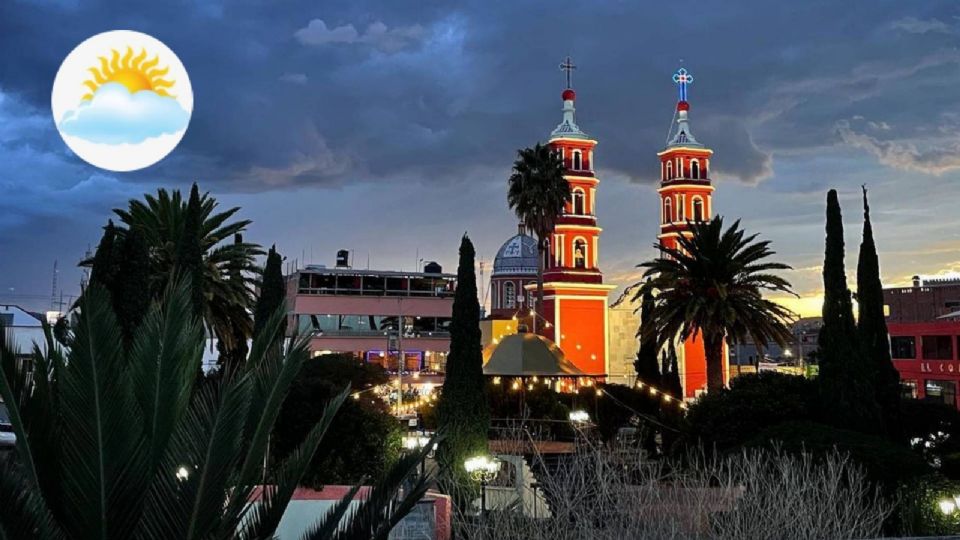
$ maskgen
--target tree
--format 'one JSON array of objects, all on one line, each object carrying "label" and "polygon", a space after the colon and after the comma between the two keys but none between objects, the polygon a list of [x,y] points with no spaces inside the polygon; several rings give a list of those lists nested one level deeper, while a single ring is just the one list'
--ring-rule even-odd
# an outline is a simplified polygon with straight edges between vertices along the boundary
[{"label": "tree", "polygon": [[[254,312],[254,335],[260,332],[269,316],[284,306],[286,294],[285,285],[282,273],[282,259],[273,245],[269,250],[263,272],[260,292]],[[284,320],[283,326],[284,330],[287,324]]]},{"label": "tree", "polygon": [[508,204],[526,228],[536,235],[538,251],[537,298],[536,313],[542,317],[543,293],[543,275],[547,246],[557,220],[563,214],[565,206],[571,201],[572,196],[569,184],[564,177],[565,169],[562,159],[549,147],[538,143],[533,147],[519,150],[508,183]]},{"label": "tree", "polygon": [[723,346],[725,340],[731,343],[742,342],[749,337],[754,343],[764,346],[771,340],[783,346],[793,337],[787,325],[793,316],[792,311],[762,297],[762,292],[780,292],[793,294],[786,280],[769,272],[791,268],[785,264],[766,261],[773,253],[769,241],[755,241],[757,235],[746,236],[738,221],[724,231],[722,216],[709,221],[689,223],[691,235],[677,237],[677,248],[660,243],[656,246],[664,256],[638,265],[646,270],[634,300],[647,293],[656,293],[652,315],[656,323],[648,332],[656,331],[658,344],[662,347],[676,339],[683,341],[694,335],[704,339],[707,368],[708,390],[712,392],[723,388]]},{"label": "tree", "polygon": [[125,232],[118,251],[119,262],[117,274],[108,290],[111,294],[113,309],[120,327],[125,350],[129,350],[133,345],[136,331],[147,314],[152,301],[151,288],[151,265],[149,249],[142,233],[135,227]]},{"label": "tree", "polygon": [[894,438],[900,438],[900,376],[892,362],[887,325],[885,320],[883,290],[880,274],[879,261],[870,218],[866,187],[863,186],[863,202],[864,212],[863,235],[858,259],[857,280],[858,320],[857,326],[858,336],[865,362],[873,372],[876,389],[876,399],[883,417],[886,433]]},{"label": "tree", "polygon": [[[203,328],[189,306],[190,290],[176,281],[161,306],[154,305],[136,333],[130,359],[124,363],[119,329],[106,290],[94,282],[82,297],[74,348],[56,348],[48,332],[46,351],[35,350],[32,360],[33,378],[26,377],[25,366],[9,346],[0,347],[0,391],[16,435],[16,458],[0,461],[0,538],[118,539],[123,538],[271,538],[297,484],[346,394],[342,392],[328,403],[321,418],[287,459],[265,470],[264,459],[268,439],[291,381],[309,355],[306,341],[300,341],[283,354],[265,344],[274,343],[282,314],[277,314],[253,346],[252,360],[246,372],[209,381],[195,390],[192,378],[203,348]],[[402,459],[338,530],[356,490],[327,514],[305,538],[385,538],[394,525],[427,490],[424,478],[417,480],[397,499],[400,484],[414,472],[422,454]],[[255,505],[250,504],[265,475],[269,480]]]},{"label": "tree", "polygon": [[836,190],[829,190],[827,197],[825,258],[823,267],[824,299],[822,311],[823,323],[818,336],[818,344],[820,355],[818,378],[824,410],[830,412],[834,424],[842,428],[858,430],[870,433],[880,433],[880,416],[873,384],[874,379],[872,367],[865,365],[857,337],[857,329],[854,321],[851,294],[847,285],[844,263],[844,245],[842,216]]},{"label": "tree", "polygon": [[684,399],[683,389],[678,367],[678,359],[675,347],[671,342],[664,355],[662,370],[662,376],[661,389],[677,399]]},{"label": "tree", "polygon": [[91,267],[90,279],[90,283],[98,283],[103,287],[108,289],[112,287],[118,268],[117,237],[117,229],[112,220],[108,220],[108,224],[104,228],[104,232],[93,257],[89,262]]},{"label": "tree", "polygon": [[285,400],[272,439],[274,459],[282,459],[295,449],[304,436],[323,414],[323,404],[336,395],[343,386],[349,385],[358,399],[347,399],[340,408],[329,429],[327,437],[329,443],[322,446],[314,456],[301,481],[302,485],[318,488],[326,484],[359,484],[367,477],[379,477],[400,458],[402,429],[382,399],[367,389],[389,382],[388,374],[379,365],[366,363],[349,354],[329,354],[306,362],[295,379]]},{"label": "tree", "polygon": [[657,386],[661,386],[661,372],[658,367],[657,353],[658,347],[656,329],[656,321],[654,317],[654,299],[651,291],[646,291],[641,297],[640,311],[641,315],[638,333],[640,343],[634,365],[638,380],[646,384]]},{"label": "tree", "polygon": [[477,292],[475,270],[475,249],[466,234],[462,238],[459,253],[459,262],[450,329],[450,351],[447,358],[446,373],[437,410],[439,430],[442,436],[437,452],[437,460],[441,468],[441,478],[447,485],[450,491],[456,493],[455,486],[466,484],[467,480],[464,462],[469,457],[487,452],[487,435],[490,423],[489,409],[482,366],[482,353],[479,321],[480,309]]},{"label": "tree", "polygon": [[253,288],[258,269],[254,263],[255,257],[263,253],[257,245],[243,242],[227,243],[250,224],[249,220],[229,221],[240,210],[237,206],[222,212],[217,211],[218,201],[206,193],[201,195],[195,183],[186,202],[178,190],[159,189],[155,195],[145,194],[143,200],[130,200],[127,209],[114,209],[115,213],[128,229],[139,227],[151,252],[151,279],[153,296],[157,299],[178,276],[190,278],[193,304],[209,334],[216,336],[224,351],[235,351],[252,335]]}]

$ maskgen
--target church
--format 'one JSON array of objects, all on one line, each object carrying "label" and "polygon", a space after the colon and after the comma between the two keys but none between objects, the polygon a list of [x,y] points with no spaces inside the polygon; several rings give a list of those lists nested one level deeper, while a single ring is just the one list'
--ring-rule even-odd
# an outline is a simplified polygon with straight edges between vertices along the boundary
[{"label": "church", "polygon": [[[547,143],[563,161],[571,197],[548,239],[544,262],[544,302],[538,316],[534,309],[538,263],[537,240],[520,227],[517,234],[508,239],[497,252],[489,285],[490,312],[481,324],[487,359],[505,337],[520,332],[534,332],[557,347],[566,360],[586,376],[598,380],[622,383],[632,381],[634,356],[638,347],[636,332],[639,319],[632,306],[611,304],[611,292],[632,283],[606,283],[601,268],[601,229],[596,201],[601,182],[596,170],[595,151],[598,141],[581,128],[576,119],[576,93],[571,84],[570,73],[575,67],[569,58],[559,67],[567,72],[567,85],[561,94],[562,120],[550,134]],[[659,162],[657,198],[648,209],[660,215],[658,230],[650,233],[662,246],[674,247],[680,235],[690,235],[691,222],[711,219],[713,213],[712,196],[714,189],[710,177],[712,150],[696,139],[691,129],[688,89],[694,78],[683,67],[672,76],[679,93],[668,141],[656,154]],[[685,398],[693,398],[706,390],[706,358],[702,339],[694,336],[677,345],[678,362]],[[726,350],[724,356],[724,380],[730,378]]]}]

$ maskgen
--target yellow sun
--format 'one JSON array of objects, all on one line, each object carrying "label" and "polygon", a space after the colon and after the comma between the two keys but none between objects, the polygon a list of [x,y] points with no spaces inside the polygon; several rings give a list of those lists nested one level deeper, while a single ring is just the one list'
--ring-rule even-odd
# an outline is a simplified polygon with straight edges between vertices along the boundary
[{"label": "yellow sun", "polygon": [[174,97],[166,90],[174,85],[175,81],[162,79],[169,72],[169,66],[161,69],[155,67],[159,62],[159,57],[146,61],[147,55],[146,49],[142,49],[140,54],[134,57],[132,47],[127,47],[126,52],[122,58],[116,49],[112,49],[112,56],[109,61],[103,56],[99,57],[100,63],[99,69],[95,67],[87,68],[93,75],[92,79],[83,82],[91,91],[83,96],[82,100],[92,99],[93,95],[102,84],[113,82],[121,84],[131,93],[143,90],[151,90],[161,96]]}]

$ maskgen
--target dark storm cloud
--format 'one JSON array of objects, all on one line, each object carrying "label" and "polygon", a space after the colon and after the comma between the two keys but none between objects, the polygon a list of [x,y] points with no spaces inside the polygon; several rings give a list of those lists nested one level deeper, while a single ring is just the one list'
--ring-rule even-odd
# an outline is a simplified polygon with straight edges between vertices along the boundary
[{"label": "dark storm cloud", "polygon": [[[676,102],[670,77],[681,59],[696,78],[690,92],[693,133],[716,150],[713,168],[720,180],[751,189],[804,193],[820,190],[836,175],[837,162],[853,172],[863,163],[920,174],[946,174],[956,169],[960,145],[958,77],[958,6],[950,1],[915,3],[866,0],[845,3],[841,10],[834,1],[771,4],[760,0],[711,4],[699,2],[404,2],[385,0],[343,2],[289,1],[128,2],[97,0],[0,0],[0,223],[0,247],[22,253],[34,228],[57,216],[55,246],[86,245],[113,205],[158,185],[183,185],[195,180],[218,193],[247,193],[361,185],[389,191],[410,184],[425,192],[458,193],[450,187],[477,181],[502,184],[517,148],[545,139],[560,119],[561,59],[570,53],[579,67],[574,74],[580,126],[599,140],[598,163],[603,177],[651,186],[656,177],[655,151],[663,146]],[[175,153],[147,171],[108,175],[80,162],[66,150],[49,118],[49,91],[59,63],[73,47],[92,34],[113,29],[140,30],[160,38],[178,54],[191,76],[196,102],[189,130]],[[433,213],[454,203],[421,196],[420,211]],[[798,181],[775,184],[778,176]]]}]

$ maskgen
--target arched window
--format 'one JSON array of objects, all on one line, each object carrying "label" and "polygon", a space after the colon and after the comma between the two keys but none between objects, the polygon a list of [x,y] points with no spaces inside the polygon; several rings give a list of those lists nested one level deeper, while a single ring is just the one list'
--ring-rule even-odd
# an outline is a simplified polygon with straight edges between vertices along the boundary
[{"label": "arched window", "polygon": [[514,309],[516,306],[516,295],[515,286],[513,282],[509,281],[504,284],[503,291],[504,291],[503,302],[504,308],[509,309]]},{"label": "arched window", "polygon": [[683,222],[686,218],[685,213],[685,195],[679,195],[677,199],[677,206],[676,210],[677,216],[677,221]]},{"label": "arched window", "polygon": [[500,305],[500,296],[496,281],[491,281],[491,309],[499,309]]},{"label": "arched window", "polygon": [[669,180],[673,178],[673,175],[672,162],[668,161],[666,164],[666,179]]},{"label": "arched window", "polygon": [[576,215],[585,215],[585,194],[582,188],[575,188],[572,195],[573,203],[573,213]]},{"label": "arched window", "polygon": [[699,222],[704,220],[704,215],[703,200],[700,196],[693,198],[693,221]]},{"label": "arched window", "polygon": [[698,160],[695,159],[691,161],[691,178],[696,179],[700,179],[700,166]]},{"label": "arched window", "polygon": [[581,170],[582,162],[581,151],[573,151],[573,170]]},{"label": "arched window", "polygon": [[663,204],[663,223],[667,224],[673,222],[672,201],[670,197],[665,197]]},{"label": "arched window", "polygon": [[586,255],[587,247],[585,239],[577,239],[574,243],[574,260],[576,268],[586,268]]}]

